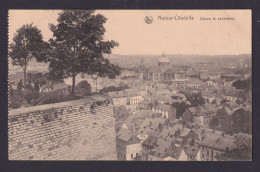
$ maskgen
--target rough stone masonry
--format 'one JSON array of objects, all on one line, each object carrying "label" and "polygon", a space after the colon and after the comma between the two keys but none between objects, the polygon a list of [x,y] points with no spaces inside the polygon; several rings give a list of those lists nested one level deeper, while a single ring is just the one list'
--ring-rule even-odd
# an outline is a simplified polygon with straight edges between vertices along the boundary
[{"label": "rough stone masonry", "polygon": [[101,96],[93,96],[88,98],[79,100],[52,104],[28,107],[12,110],[9,111],[8,122],[9,160],[117,160],[116,152],[115,123],[112,105],[110,100]]}]

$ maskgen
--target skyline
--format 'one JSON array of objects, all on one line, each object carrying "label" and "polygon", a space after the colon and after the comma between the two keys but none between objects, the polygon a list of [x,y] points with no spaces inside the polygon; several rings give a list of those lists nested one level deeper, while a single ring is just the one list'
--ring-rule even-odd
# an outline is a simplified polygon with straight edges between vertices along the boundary
[{"label": "skyline", "polygon": [[[167,54],[198,55],[228,55],[251,54],[252,47],[251,34],[251,10],[97,10],[95,14],[99,13],[103,15],[107,18],[107,22],[103,25],[106,29],[104,40],[114,40],[119,43],[119,46],[112,50],[112,55],[143,55],[147,54],[152,55],[159,55],[163,52]],[[60,10],[9,10],[9,39],[10,43],[16,30],[24,24],[28,24],[32,23],[41,30],[44,40],[47,41],[52,37],[52,33],[48,28],[49,23],[57,24],[57,18]],[[159,20],[159,16],[176,16],[174,15],[185,16],[193,16],[194,20],[165,21]],[[215,17],[213,16],[228,17],[234,17],[235,21],[210,21],[198,20],[202,17]],[[153,24],[146,24],[144,21],[145,16],[153,16]]]}]

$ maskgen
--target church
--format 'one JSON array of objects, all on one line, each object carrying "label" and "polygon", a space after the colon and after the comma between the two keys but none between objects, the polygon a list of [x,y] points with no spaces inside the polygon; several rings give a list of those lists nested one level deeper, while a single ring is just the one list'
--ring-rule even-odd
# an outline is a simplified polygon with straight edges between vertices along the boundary
[{"label": "church", "polygon": [[156,81],[165,82],[171,81],[175,79],[175,71],[174,69],[169,67],[170,63],[169,57],[168,59],[164,53],[163,52],[162,57],[158,58],[157,66],[149,67],[146,69],[145,69],[143,61],[141,61],[140,70],[140,79],[143,80],[158,82]]}]

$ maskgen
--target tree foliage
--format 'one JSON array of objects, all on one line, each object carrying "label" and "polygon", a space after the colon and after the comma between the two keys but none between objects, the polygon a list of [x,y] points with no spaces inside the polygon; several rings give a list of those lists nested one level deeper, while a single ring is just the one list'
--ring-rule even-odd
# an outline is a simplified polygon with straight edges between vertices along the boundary
[{"label": "tree foliage", "polygon": [[86,80],[82,80],[84,81],[80,81],[76,86],[75,89],[75,93],[78,95],[84,96],[85,95],[90,95],[91,93],[91,86]]},{"label": "tree foliage", "polygon": [[114,77],[120,74],[120,69],[117,65],[111,64],[109,60],[104,58],[102,54],[110,54],[113,48],[119,45],[116,41],[104,41],[104,34],[106,30],[103,25],[107,20],[104,16],[99,14],[95,15],[93,10],[65,10],[60,13],[58,19],[58,25],[50,24],[50,29],[53,33],[53,39],[50,39],[51,53],[47,56],[42,56],[45,58],[39,58],[38,61],[50,62],[49,67],[50,73],[54,78],[61,79],[72,77],[72,94],[74,94],[75,84],[75,78],[77,74],[82,73],[90,75],[96,75],[102,77],[116,78]]},{"label": "tree foliage", "polygon": [[126,120],[126,119],[129,115],[130,114],[130,110],[128,110],[124,107],[122,106],[118,106],[120,107],[114,107],[113,110],[116,121],[121,120]]},{"label": "tree foliage", "polygon": [[218,110],[217,109],[216,116],[212,118],[210,125],[210,129],[211,128],[218,130],[224,131],[226,133],[232,133],[232,126],[231,117],[229,116],[224,108],[222,108]]},{"label": "tree foliage", "polygon": [[125,89],[126,89],[130,88],[126,85],[121,85],[123,86],[112,86],[106,87],[100,90],[100,93],[104,93],[116,91],[121,91]]},{"label": "tree foliage", "polygon": [[194,107],[205,104],[206,102],[201,93],[199,91],[198,93],[194,93],[186,95],[187,101],[188,101],[190,102],[192,107]]},{"label": "tree foliage", "polygon": [[218,110],[215,117],[214,116],[210,124],[210,128],[223,131],[230,134],[235,133],[241,132],[249,134],[253,133],[252,132],[252,125],[251,127],[252,122],[251,113],[243,109],[239,109],[233,112],[231,116],[228,115],[224,108]]},{"label": "tree foliage", "polygon": [[43,51],[48,48],[48,43],[43,41],[42,35],[40,30],[35,26],[27,24],[28,25],[24,25],[16,31],[16,32],[13,39],[13,43],[10,44],[10,48],[9,55],[10,56],[12,60],[12,64],[20,66],[23,70],[24,72],[24,83],[26,86],[26,74],[28,63],[32,58],[41,58],[42,52]]},{"label": "tree foliage", "polygon": [[233,127],[232,125],[233,131],[233,132],[237,133],[239,132],[248,133],[246,134],[251,134],[252,132],[252,114],[250,112],[246,111],[243,109],[239,109],[235,111],[234,111],[232,115]]},{"label": "tree foliage", "polygon": [[240,80],[240,79],[235,81],[235,82],[232,83],[232,87],[233,86],[237,89],[248,90],[250,86],[251,82],[251,79],[247,78],[249,79]]},{"label": "tree foliage", "polygon": [[182,115],[188,106],[189,106],[186,102],[182,101],[183,102],[176,102],[171,105],[176,108],[176,117],[178,120],[181,116],[182,118]]},{"label": "tree foliage", "polygon": [[23,97],[20,95],[19,94],[17,91],[18,90],[13,90],[13,92],[11,95],[9,90],[9,99],[8,104],[9,102],[8,107],[11,109],[16,109],[21,107],[23,103]]}]

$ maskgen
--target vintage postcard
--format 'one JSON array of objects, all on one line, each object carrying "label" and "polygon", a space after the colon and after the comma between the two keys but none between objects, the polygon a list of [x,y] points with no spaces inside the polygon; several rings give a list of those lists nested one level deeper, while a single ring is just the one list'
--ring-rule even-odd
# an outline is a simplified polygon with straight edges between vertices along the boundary
[{"label": "vintage postcard", "polygon": [[8,152],[9,160],[87,160],[138,161],[252,161],[252,10],[247,10],[9,10],[9,45],[8,49],[9,77]]}]

